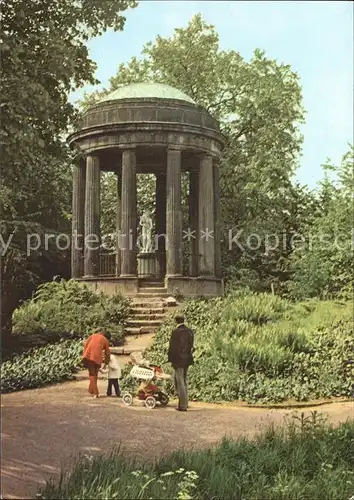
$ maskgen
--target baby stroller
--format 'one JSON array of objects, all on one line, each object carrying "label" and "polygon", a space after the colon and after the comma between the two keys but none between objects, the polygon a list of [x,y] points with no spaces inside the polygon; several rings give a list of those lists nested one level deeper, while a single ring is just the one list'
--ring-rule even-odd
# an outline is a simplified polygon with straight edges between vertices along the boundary
[{"label": "baby stroller", "polygon": [[140,385],[135,394],[125,391],[122,395],[123,403],[127,406],[132,406],[134,397],[135,395],[141,403],[142,401],[148,409],[154,409],[157,403],[161,406],[166,406],[169,401],[168,395],[164,392],[162,387],[152,382],[159,382],[171,378],[170,375],[164,373],[161,367],[155,365],[151,365],[145,360],[138,360],[132,356],[131,357],[134,365],[130,372],[130,376],[135,379],[140,380]]}]

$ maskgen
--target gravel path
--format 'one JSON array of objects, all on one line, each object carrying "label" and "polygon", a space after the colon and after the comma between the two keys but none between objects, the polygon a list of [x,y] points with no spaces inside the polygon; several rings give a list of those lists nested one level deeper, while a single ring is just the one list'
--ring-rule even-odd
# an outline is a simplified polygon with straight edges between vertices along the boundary
[{"label": "gravel path", "polygon": [[[192,402],[189,413],[175,412],[173,401],[169,407],[149,410],[140,405],[125,408],[119,399],[103,397],[95,400],[88,397],[86,379],[45,388],[14,393],[2,396],[2,498],[32,498],[49,477],[57,476],[62,465],[66,466],[79,452],[90,454],[105,452],[115,445],[121,444],[127,454],[145,458],[157,458],[178,448],[196,449],[218,443],[225,435],[236,437],[241,435],[251,436],[269,422],[281,423],[286,415],[292,414],[293,410],[267,409],[211,405]],[[306,414],[315,409],[327,415],[330,421],[336,424],[354,416],[354,402],[330,404],[304,410]],[[106,381],[99,380],[100,389],[104,394]]]}]

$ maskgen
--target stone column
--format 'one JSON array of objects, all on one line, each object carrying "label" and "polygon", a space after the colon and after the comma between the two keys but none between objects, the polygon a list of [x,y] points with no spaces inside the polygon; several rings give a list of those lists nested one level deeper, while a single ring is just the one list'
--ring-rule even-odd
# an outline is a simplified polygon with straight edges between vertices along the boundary
[{"label": "stone column", "polygon": [[198,185],[199,179],[198,172],[191,171],[189,175],[189,219],[190,241],[190,249],[189,268],[189,272],[190,276],[198,276],[199,247],[198,224]]},{"label": "stone column", "polygon": [[215,244],[215,276],[221,279],[221,233],[220,210],[220,171],[218,163],[215,163],[213,168],[214,170],[214,214],[215,236],[214,240]]},{"label": "stone column", "polygon": [[137,197],[136,188],[136,153],[134,148],[129,149],[125,149],[122,154],[122,180],[121,203],[121,277],[137,276],[136,248],[137,236],[137,212],[136,201]]},{"label": "stone column", "polygon": [[71,260],[71,272],[72,278],[79,278],[83,276],[84,272],[84,244],[85,222],[85,193],[86,171],[86,164],[85,159],[80,159],[78,163],[73,166],[73,181],[72,204],[72,237]]},{"label": "stone column", "polygon": [[155,217],[156,228],[155,226],[157,240],[156,242],[155,248],[157,252],[156,256],[157,266],[157,276],[160,278],[164,278],[166,271],[166,251],[165,247],[166,233],[166,174],[158,174],[156,177],[156,219]]},{"label": "stone column", "polygon": [[116,231],[117,235],[116,242],[116,269],[115,273],[117,277],[120,276],[121,270],[121,248],[120,250],[121,242],[120,234],[121,232],[121,204],[122,182],[121,171],[119,171],[116,178],[117,184],[117,189],[116,212]]},{"label": "stone column", "polygon": [[100,240],[100,168],[99,157],[92,155],[88,155],[86,158],[86,179],[85,202],[85,248],[84,271],[84,275],[87,277],[99,275],[99,262]]},{"label": "stone column", "polygon": [[199,201],[198,205],[199,211],[199,251],[200,255],[199,272],[199,276],[215,276],[215,251],[214,246],[215,238],[214,215],[214,187],[213,164],[211,155],[204,155],[200,161],[199,182],[199,194],[198,192]]},{"label": "stone column", "polygon": [[167,153],[167,189],[166,212],[167,255],[166,276],[182,276],[182,224],[181,201],[181,151],[177,150],[169,149]]}]

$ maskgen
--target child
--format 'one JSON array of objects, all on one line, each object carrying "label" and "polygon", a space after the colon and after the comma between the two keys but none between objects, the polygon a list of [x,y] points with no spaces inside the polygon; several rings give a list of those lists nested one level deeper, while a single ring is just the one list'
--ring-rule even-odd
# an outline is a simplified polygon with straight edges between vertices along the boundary
[{"label": "child", "polygon": [[112,387],[114,387],[115,391],[117,397],[120,397],[120,388],[118,379],[121,378],[121,369],[118,362],[117,357],[113,354],[111,354],[110,359],[108,366],[108,379],[107,396],[112,396]]}]

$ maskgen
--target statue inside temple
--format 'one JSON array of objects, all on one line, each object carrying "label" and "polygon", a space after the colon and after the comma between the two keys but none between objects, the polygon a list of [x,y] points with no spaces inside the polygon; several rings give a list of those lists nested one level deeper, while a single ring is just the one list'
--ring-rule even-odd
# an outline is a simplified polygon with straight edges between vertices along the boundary
[{"label": "statue inside temple", "polygon": [[140,217],[141,235],[141,244],[140,253],[148,253],[152,251],[152,234],[153,222],[149,210],[145,209],[141,218]]}]

